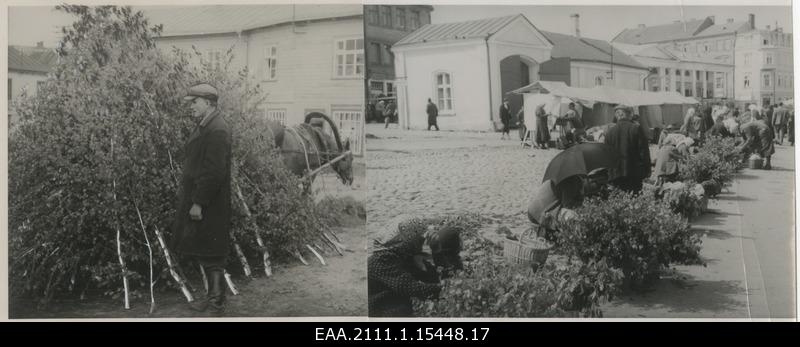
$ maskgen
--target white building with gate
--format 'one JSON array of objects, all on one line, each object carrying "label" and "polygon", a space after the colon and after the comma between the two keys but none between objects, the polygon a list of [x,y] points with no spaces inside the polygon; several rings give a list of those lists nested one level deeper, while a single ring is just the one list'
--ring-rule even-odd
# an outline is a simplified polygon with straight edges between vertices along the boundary
[{"label": "white building with gate", "polygon": [[426,105],[429,98],[439,107],[438,125],[443,129],[464,130],[492,130],[500,126],[499,111],[505,93],[537,80],[539,64],[550,59],[552,43],[522,15],[511,16],[453,23],[427,25],[405,37],[394,46],[396,83],[398,102],[399,126],[405,129],[427,127]]},{"label": "white building with gate", "polygon": [[145,13],[152,24],[164,24],[164,31],[157,44],[167,52],[174,47],[191,52],[193,47],[213,63],[221,63],[229,49],[232,54],[231,68],[238,70],[245,67],[268,97],[263,107],[264,116],[289,125],[303,122],[305,115],[311,112],[321,112],[330,116],[338,124],[343,140],[349,138],[354,155],[364,155],[364,51],[362,6],[348,5],[221,5],[217,6],[193,6],[159,9],[147,8]]}]

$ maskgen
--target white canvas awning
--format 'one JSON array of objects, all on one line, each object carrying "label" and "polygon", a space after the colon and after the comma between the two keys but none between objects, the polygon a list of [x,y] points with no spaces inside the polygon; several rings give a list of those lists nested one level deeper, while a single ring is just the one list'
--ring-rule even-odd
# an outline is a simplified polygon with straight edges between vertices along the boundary
[{"label": "white canvas awning", "polygon": [[613,104],[620,104],[628,106],[640,106],[673,104],[694,104],[698,103],[697,99],[682,96],[676,92],[653,92],[621,89],[608,86],[600,86],[592,88],[580,88],[567,86],[564,82],[538,81],[528,85],[510,92],[510,93],[521,94],[529,93],[550,94],[554,96],[567,98],[591,108],[595,102],[599,102]]}]

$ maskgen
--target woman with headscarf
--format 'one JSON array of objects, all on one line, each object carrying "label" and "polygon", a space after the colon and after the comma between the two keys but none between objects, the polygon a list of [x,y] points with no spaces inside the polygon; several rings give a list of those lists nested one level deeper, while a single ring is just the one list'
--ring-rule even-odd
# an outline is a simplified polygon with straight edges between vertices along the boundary
[{"label": "woman with headscarf", "polygon": [[701,140],[704,128],[703,120],[700,116],[696,114],[696,111],[694,107],[691,107],[687,112],[681,131],[683,132],[697,142]]},{"label": "woman with headscarf", "polygon": [[540,104],[536,109],[535,113],[536,121],[536,143],[543,149],[547,149],[550,140],[550,136],[548,124],[548,117],[544,109],[545,104]]},{"label": "woman with headscarf", "polygon": [[677,181],[679,172],[679,162],[689,154],[689,148],[695,143],[692,139],[681,134],[675,133],[667,136],[663,142],[657,154],[656,164],[654,169],[656,173],[657,181],[659,187],[665,183]]},{"label": "woman with headscarf", "polygon": [[[374,241],[374,249],[368,259],[368,304],[369,316],[380,317],[413,317],[412,297],[423,299],[437,297],[441,289],[439,282],[441,277],[461,268],[460,253],[462,245],[460,235],[461,230],[453,227],[443,227],[438,230],[429,229],[425,223],[417,218],[400,223],[392,223]],[[423,253],[423,247],[427,243],[432,254]],[[437,266],[445,268],[441,275],[436,270]]]}]

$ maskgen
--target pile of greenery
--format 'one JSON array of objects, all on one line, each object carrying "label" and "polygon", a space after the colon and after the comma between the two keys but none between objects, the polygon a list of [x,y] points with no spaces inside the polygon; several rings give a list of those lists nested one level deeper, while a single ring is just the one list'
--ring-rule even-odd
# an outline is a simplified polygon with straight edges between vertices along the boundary
[{"label": "pile of greenery", "polygon": [[[165,53],[155,47],[161,26],[151,26],[141,13],[126,7],[105,6],[93,7],[64,5],[57,8],[78,18],[65,32],[58,50],[59,63],[35,97],[22,98],[13,106],[20,118],[9,138],[9,239],[11,287],[14,294],[36,298],[45,304],[58,293],[68,295],[82,293],[120,294],[123,270],[118,258],[117,238],[133,293],[149,287],[148,273],[152,267],[158,289],[173,285],[154,230],[159,229],[170,244],[184,144],[195,125],[182,98],[189,86],[202,81],[215,84],[221,93],[219,107],[233,129],[233,233],[257,274],[263,249],[275,259],[286,259],[307,244],[327,245],[322,233],[327,227],[311,197],[304,194],[298,179],[285,169],[258,109],[264,94],[247,81],[247,71],[229,72],[228,65],[218,68],[202,60],[201,54],[176,51]],[[255,244],[256,234],[264,239],[266,250]],[[232,267],[238,268],[239,258],[232,255]],[[250,207],[246,212],[242,200]]]},{"label": "pile of greenery", "polygon": [[697,264],[702,262],[699,255],[701,239],[690,230],[690,225],[679,215],[673,212],[662,203],[648,194],[630,194],[617,190],[612,190],[607,200],[596,198],[589,198],[577,211],[577,216],[569,221],[560,223],[558,230],[554,233],[555,250],[563,255],[580,260],[584,264],[606,262],[610,267],[621,270],[627,286],[631,288],[641,288],[654,279],[671,264]]},{"label": "pile of greenery", "polygon": [[479,217],[463,217],[428,219],[441,225],[468,227],[462,235],[464,246],[462,253],[464,269],[450,278],[443,280],[443,287],[438,300],[416,301],[415,306],[415,316],[451,317],[598,317],[603,316],[598,305],[613,298],[621,281],[621,273],[603,262],[582,264],[578,262],[558,265],[552,262],[536,270],[529,267],[509,264],[503,257],[502,247],[480,236],[477,232],[480,222]]}]

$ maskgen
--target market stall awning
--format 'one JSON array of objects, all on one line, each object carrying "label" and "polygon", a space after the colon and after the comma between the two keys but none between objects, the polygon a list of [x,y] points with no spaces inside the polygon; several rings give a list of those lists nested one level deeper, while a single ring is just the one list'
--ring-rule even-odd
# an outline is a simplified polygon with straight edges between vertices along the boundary
[{"label": "market stall awning", "polygon": [[558,97],[565,97],[576,101],[588,106],[596,102],[634,106],[660,105],[667,104],[694,104],[698,103],[697,99],[682,96],[676,92],[653,92],[623,89],[607,86],[600,86],[592,88],[580,88],[567,86],[564,82],[542,81],[538,81],[510,92],[516,94],[532,93],[551,94]]}]

